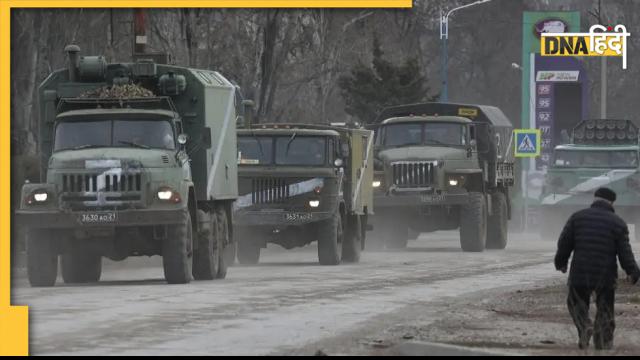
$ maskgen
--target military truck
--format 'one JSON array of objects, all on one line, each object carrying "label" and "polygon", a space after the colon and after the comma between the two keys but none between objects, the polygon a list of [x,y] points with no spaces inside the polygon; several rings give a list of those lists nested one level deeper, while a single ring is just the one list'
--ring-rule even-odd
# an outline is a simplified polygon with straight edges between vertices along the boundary
[{"label": "military truck", "polygon": [[243,264],[254,264],[258,262],[261,250],[269,243],[275,243],[287,249],[304,246],[314,241],[318,241],[318,257],[321,265],[338,265],[341,261],[358,262],[364,246],[368,217],[373,211],[372,183],[373,179],[373,132],[368,130],[334,126],[291,124],[262,124],[238,131],[239,197],[235,204],[234,224],[237,236],[238,261]]},{"label": "military truck", "polygon": [[640,226],[640,177],[638,127],[630,120],[604,119],[590,119],[578,123],[572,130],[571,143],[556,146],[551,165],[547,172],[541,198],[541,217],[540,236],[545,239],[557,239],[565,222],[574,212],[587,207],[593,202],[595,189],[605,186],[617,191],[616,211],[627,223],[636,224],[636,239],[640,234],[638,230]]},{"label": "military truck", "polygon": [[374,233],[378,246],[384,245],[388,248],[406,248],[412,230],[414,237],[421,232],[459,229],[461,246],[464,251],[482,252],[485,248],[504,249],[507,244],[507,225],[511,210],[509,188],[514,184],[514,168],[512,142],[513,130],[510,122],[500,109],[491,106],[444,103],[425,103],[393,107],[383,110],[376,120],[374,195],[376,214],[372,219]]},{"label": "military truck", "polygon": [[232,203],[237,198],[236,121],[237,88],[218,72],[166,65],[142,58],[132,63],[107,63],[102,56],[79,56],[79,47],[71,45],[66,48],[70,67],[51,73],[39,87],[39,122],[40,182],[23,185],[17,223],[27,228],[28,277],[32,286],[53,286],[56,280],[60,255],[62,278],[67,283],[96,282],[101,277],[102,256],[118,262],[130,256],[162,256],[165,277],[168,283],[187,283],[192,280],[224,278],[233,255],[232,238]]}]

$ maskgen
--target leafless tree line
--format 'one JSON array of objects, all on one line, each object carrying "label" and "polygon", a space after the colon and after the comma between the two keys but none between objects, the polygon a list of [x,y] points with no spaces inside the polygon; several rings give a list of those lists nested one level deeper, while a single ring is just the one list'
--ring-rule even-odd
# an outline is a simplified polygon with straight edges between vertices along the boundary
[{"label": "leafless tree line", "polygon": [[[258,117],[269,121],[326,122],[347,120],[337,80],[355,64],[371,62],[373,36],[378,36],[386,56],[395,62],[414,56],[428,76],[431,88],[439,92],[441,59],[438,18],[440,11],[469,2],[465,0],[416,0],[412,10],[355,9],[351,10],[273,9],[148,9],[147,17],[148,50],[170,53],[177,64],[217,70],[242,87],[245,96],[255,100]],[[104,54],[109,61],[128,61],[132,52],[132,9],[14,9],[11,16],[12,62],[11,90],[12,142],[13,155],[32,154],[36,151],[37,110],[35,106],[38,85],[51,71],[65,66],[64,45],[72,43],[80,45],[83,54]],[[494,0],[489,3],[456,13],[450,22],[449,63],[449,92],[451,101],[494,104],[502,108],[517,125],[520,121],[520,73],[510,66],[521,61],[522,12],[542,10],[581,11],[584,29],[595,20],[587,13],[597,5],[597,1],[563,0]],[[632,34],[630,40],[629,69],[624,72],[616,65],[609,66],[609,100],[612,116],[628,117],[636,112],[633,105],[638,99],[637,87],[633,79],[638,77],[640,66],[634,65],[640,52],[640,2],[629,0],[605,0],[602,7],[605,19],[612,23],[624,23]],[[586,60],[585,65],[589,71],[592,93],[592,113],[597,112],[599,62]]]}]

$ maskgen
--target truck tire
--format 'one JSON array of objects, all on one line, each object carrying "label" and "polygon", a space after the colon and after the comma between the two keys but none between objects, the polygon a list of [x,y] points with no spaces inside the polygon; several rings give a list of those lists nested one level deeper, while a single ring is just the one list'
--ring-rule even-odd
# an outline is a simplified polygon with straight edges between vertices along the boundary
[{"label": "truck tire", "polygon": [[238,235],[237,240],[237,248],[238,250],[237,257],[240,264],[249,265],[253,265],[258,263],[260,258],[261,246],[255,241],[253,232],[246,228],[237,228],[236,234]]},{"label": "truck tire", "polygon": [[473,192],[469,194],[469,202],[461,207],[460,220],[460,241],[462,250],[466,252],[481,252],[485,249],[487,230],[487,214],[485,197],[483,193]]},{"label": "truck tire", "polygon": [[231,243],[227,211],[222,207],[218,207],[216,211],[217,229],[216,234],[217,236],[219,249],[223,250],[218,254],[220,255],[219,266],[217,276],[218,279],[225,279],[231,256],[232,253],[235,259],[235,249]]},{"label": "truck tire", "polygon": [[50,240],[46,238],[46,231],[39,229],[27,229],[26,236],[27,264],[27,269],[29,282],[32,287],[50,287],[54,286],[56,281],[58,268],[58,256],[53,249]]},{"label": "truck tire", "polygon": [[340,214],[337,211],[332,218],[324,221],[319,224],[318,239],[318,253],[319,263],[322,265],[336,265],[340,264],[342,256],[342,244],[344,236],[342,221]]},{"label": "truck tire", "polygon": [[180,224],[169,226],[168,237],[164,240],[162,246],[163,266],[166,281],[170,284],[185,284],[191,282],[193,256],[192,245],[193,237],[192,220],[187,209],[182,214],[182,220]]},{"label": "truck tire", "polygon": [[208,214],[201,210],[198,210],[198,220],[201,224],[201,228],[206,228],[197,238],[198,244],[198,249],[194,250],[193,261],[193,266],[192,273],[195,280],[214,280],[217,276],[219,265],[219,258],[217,240],[214,236],[213,230],[215,221],[211,220],[215,217],[215,212],[213,215]]},{"label": "truck tire", "polygon": [[488,220],[488,224],[486,246],[487,249],[505,249],[508,241],[508,218],[507,199],[505,194],[501,192],[498,192],[492,195],[492,207],[493,213]]},{"label": "truck tire", "polygon": [[62,274],[63,279],[66,284],[83,283],[92,283],[97,282],[100,280],[102,268],[102,256],[91,254],[84,251],[72,251],[61,256]]},{"label": "truck tire", "polygon": [[349,217],[348,229],[342,245],[342,260],[346,262],[356,263],[359,262],[361,253],[363,236],[362,227],[362,221],[361,216],[357,215]]}]

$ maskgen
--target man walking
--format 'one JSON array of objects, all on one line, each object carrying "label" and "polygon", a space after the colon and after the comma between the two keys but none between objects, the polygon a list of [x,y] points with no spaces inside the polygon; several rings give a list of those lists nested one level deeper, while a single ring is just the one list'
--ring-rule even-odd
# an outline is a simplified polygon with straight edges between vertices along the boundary
[{"label": "man walking", "polygon": [[[568,283],[569,291],[567,302],[569,311],[577,328],[579,337],[579,347],[583,349],[588,347],[590,339],[593,335],[595,348],[599,350],[607,350],[612,348],[615,325],[614,312],[615,290],[618,270],[616,257],[634,285],[640,277],[640,271],[633,255],[629,241],[628,225],[614,212],[613,204],[616,199],[616,193],[609,188],[600,188],[595,193],[595,199],[591,207],[574,213],[566,223],[558,241],[558,248],[555,258],[555,268],[566,274],[569,257],[573,254]],[[597,311],[595,323],[591,323],[589,316],[590,297],[595,291]]]}]

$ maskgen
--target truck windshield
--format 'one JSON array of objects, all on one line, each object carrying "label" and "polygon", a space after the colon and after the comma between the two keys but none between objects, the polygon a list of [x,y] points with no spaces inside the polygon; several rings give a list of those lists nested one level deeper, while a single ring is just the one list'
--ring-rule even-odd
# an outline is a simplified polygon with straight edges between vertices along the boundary
[{"label": "truck windshield", "polygon": [[554,166],[562,168],[638,168],[638,152],[631,150],[615,150],[617,151],[607,150],[556,150],[555,157]]},{"label": "truck windshield", "polygon": [[312,166],[326,165],[327,149],[327,141],[326,137],[320,136],[305,136],[294,134],[287,136],[251,136],[243,135],[238,138],[238,163],[241,165],[268,165],[272,164],[283,165]]},{"label": "truck windshield", "polygon": [[456,146],[466,145],[467,141],[466,126],[462,124],[441,122],[430,122],[428,123],[403,123],[386,125],[384,128],[384,146],[389,147],[395,147],[417,145],[433,145]]},{"label": "truck windshield", "polygon": [[306,165],[313,166],[324,165],[326,162],[326,138],[315,136],[298,136],[294,135],[287,137],[276,137],[276,164],[281,165]]},{"label": "truck windshield", "polygon": [[238,139],[238,163],[242,165],[268,165],[273,163],[272,159],[273,155],[273,137],[255,136],[240,136]]},{"label": "truck windshield", "polygon": [[94,120],[90,121],[64,121],[57,124],[55,132],[54,151],[98,147],[130,147],[174,150],[176,148],[173,129],[170,121],[148,120]]}]

